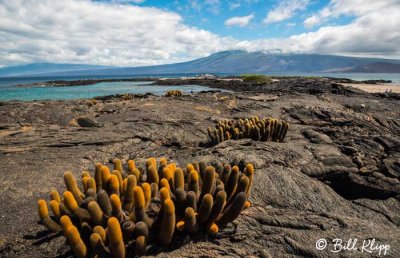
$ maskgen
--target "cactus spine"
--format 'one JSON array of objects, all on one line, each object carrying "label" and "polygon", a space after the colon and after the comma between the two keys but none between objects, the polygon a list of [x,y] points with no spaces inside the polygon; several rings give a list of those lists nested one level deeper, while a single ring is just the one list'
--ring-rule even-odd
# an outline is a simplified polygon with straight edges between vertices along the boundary
[{"label": "cactus spine", "polygon": [[111,255],[110,252],[106,246],[105,247],[104,241],[100,235],[101,234],[96,233],[92,233],[90,237],[90,243],[94,252],[97,257],[108,257]]},{"label": "cactus spine", "polygon": [[215,171],[214,167],[210,166],[208,168],[207,166],[205,173],[202,186],[201,195],[200,199],[202,199],[202,196],[211,193],[212,190],[215,183]]},{"label": "cactus spine", "polygon": [[170,185],[167,179],[166,178],[162,178],[160,182],[160,187],[163,188],[167,188],[170,192],[171,188]]},{"label": "cactus spine", "polygon": [[204,223],[208,220],[211,213],[212,208],[213,204],[213,198],[211,194],[205,194],[203,198],[200,206],[199,213],[199,218],[198,216],[199,223],[203,224]]},{"label": "cactus spine", "polygon": [[222,190],[223,191],[219,191],[215,199],[215,202],[213,206],[208,220],[209,222],[213,222],[216,221],[222,212],[225,206],[227,197],[226,192]]},{"label": "cactus spine", "polygon": [[88,204],[88,210],[91,218],[93,222],[97,225],[105,225],[106,221],[107,221],[106,217],[102,211],[100,207],[96,201],[93,201]]},{"label": "cactus spine", "polygon": [[223,226],[230,222],[231,222],[237,218],[244,207],[246,202],[247,198],[245,193],[241,192],[236,197],[230,206],[226,208],[224,214],[218,219],[217,223],[219,226]]},{"label": "cactus spine", "polygon": [[95,166],[95,177],[94,177],[95,179],[97,191],[101,189],[102,189],[102,177],[101,168],[104,166],[100,163],[96,163]]},{"label": "cactus spine", "polygon": [[102,186],[106,186],[111,175],[109,168],[106,166],[102,166],[100,170],[101,175],[101,179],[102,183],[101,184]]},{"label": "cactus spine", "polygon": [[[98,225],[93,228],[93,233],[97,233],[101,238],[102,241],[105,242],[107,238],[107,234],[105,229],[102,226]],[[107,222],[106,223],[107,225]]]},{"label": "cactus spine", "polygon": [[253,183],[254,168],[252,164],[248,164],[245,169],[244,173],[249,179],[249,184],[247,190],[246,188],[246,193],[247,197],[249,197],[251,189],[252,181]]},{"label": "cactus spine", "polygon": [[184,175],[182,169],[178,168],[177,168],[174,174],[174,189],[176,190],[178,188],[184,189]]},{"label": "cactus spine", "polygon": [[150,219],[148,217],[145,211],[145,199],[143,191],[141,187],[140,186],[136,186],[134,189],[134,194],[135,212],[136,220],[138,221],[142,221],[146,223],[148,227],[150,227],[152,223]]},{"label": "cactus spine", "polygon": [[175,207],[173,202],[171,199],[167,199],[164,203],[164,210],[163,219],[160,232],[160,238],[159,238],[161,245],[166,246],[170,244],[172,240],[172,237],[174,233],[175,225]]},{"label": "cactus spine", "polygon": [[190,191],[187,193],[186,200],[186,207],[190,207],[194,209],[194,211],[197,211],[197,196],[195,192],[194,191]]},{"label": "cactus spine", "polygon": [[61,216],[60,204],[55,200],[51,200],[50,203],[50,207],[54,216],[57,218],[60,218]]},{"label": "cactus spine", "polygon": [[70,243],[71,247],[74,252],[75,256],[79,258],[83,258],[87,257],[87,248],[80,236],[78,229],[74,226],[70,226],[67,230],[66,235]]},{"label": "cactus spine", "polygon": [[144,236],[140,236],[136,238],[135,245],[136,254],[140,256],[144,255],[146,251],[146,243],[147,245],[146,237]]},{"label": "cactus spine", "polygon": [[121,202],[119,196],[115,194],[113,194],[110,196],[110,200],[112,209],[112,216],[116,217],[119,221],[122,221],[124,218],[124,214],[121,208]]},{"label": "cactus spine", "polygon": [[225,190],[227,195],[227,200],[228,200],[232,197],[236,190],[237,184],[240,174],[239,168],[236,166],[234,166],[228,179]]},{"label": "cactus spine", "polygon": [[145,208],[147,209],[148,206],[150,202],[151,198],[151,189],[150,184],[146,183],[143,183],[142,186],[143,191],[145,200]]},{"label": "cactus spine", "polygon": [[185,209],[184,223],[185,229],[190,233],[194,233],[197,231],[198,227],[194,208],[189,207]]},{"label": "cactus spine", "polygon": [[71,192],[79,205],[83,202],[83,198],[84,196],[82,192],[79,189],[76,182],[75,178],[71,172],[66,172],[64,175],[64,179],[67,190]]},{"label": "cactus spine", "polygon": [[119,222],[116,218],[112,217],[108,220],[107,229],[108,236],[110,243],[110,247],[113,257],[118,258],[125,258],[125,245],[123,241],[121,228]]},{"label": "cactus spine", "polygon": [[199,190],[199,177],[197,171],[193,170],[192,170],[189,175],[189,182],[188,189],[189,191],[193,191],[196,195],[197,197]]},{"label": "cactus spine", "polygon": [[151,165],[148,167],[147,174],[147,182],[151,183],[149,184],[154,183],[159,184],[159,176],[157,171],[155,167],[156,166]]},{"label": "cactus spine", "polygon": [[65,215],[63,215],[60,219],[60,221],[61,227],[65,236],[67,235],[67,229],[71,226],[73,226],[73,224],[69,216]]},{"label": "cactus spine", "polygon": [[94,178],[90,177],[87,181],[87,189],[93,189],[96,194],[97,191],[96,182]]},{"label": "cactus spine", "polygon": [[118,170],[113,170],[112,173],[112,175],[115,175],[117,177],[119,186],[119,193],[122,194],[123,192],[123,178],[122,173]]},{"label": "cactus spine", "polygon": [[153,183],[150,185],[151,189],[151,197],[154,198],[156,197],[158,190],[158,185],[156,183]]},{"label": "cactus spine", "polygon": [[45,200],[39,200],[38,202],[38,206],[39,216],[41,221],[47,228],[53,232],[58,232],[62,230],[62,228],[55,222],[49,217],[47,205]]},{"label": "cactus spine", "polygon": [[235,192],[233,196],[232,196],[228,202],[228,205],[235,199],[238,194],[242,192],[245,193],[249,186],[249,179],[246,175],[242,175],[240,179]]},{"label": "cactus spine", "polygon": [[135,176],[133,175],[129,175],[127,178],[127,185],[124,197],[123,205],[123,209],[129,212],[131,212],[133,208],[134,204],[134,194],[133,190],[135,186],[136,188],[137,182],[137,180]]},{"label": "cactus spine", "polygon": [[54,190],[53,189],[50,193],[50,199],[56,201],[57,203],[61,203],[61,198],[58,191]]},{"label": "cactus spine", "polygon": [[97,194],[97,201],[101,209],[106,216],[111,216],[112,210],[110,199],[106,191],[104,190],[100,190]]},{"label": "cactus spine", "polygon": [[64,203],[67,208],[79,218],[83,220],[90,220],[90,215],[88,211],[82,208],[78,207],[78,204],[75,199],[73,195],[70,191],[66,191],[63,195],[64,199]]},{"label": "cactus spine", "polygon": [[120,194],[120,186],[118,178],[116,175],[112,174],[109,178],[108,183],[109,181],[109,192],[111,195],[115,194],[119,196]]},{"label": "cactus spine", "polygon": [[120,159],[117,158],[113,160],[114,170],[118,170],[122,175],[123,172],[122,163]]}]

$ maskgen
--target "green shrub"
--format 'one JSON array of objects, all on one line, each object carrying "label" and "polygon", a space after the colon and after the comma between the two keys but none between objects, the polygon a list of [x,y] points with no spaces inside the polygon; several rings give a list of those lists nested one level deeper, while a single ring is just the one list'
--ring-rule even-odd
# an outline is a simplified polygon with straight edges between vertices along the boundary
[{"label": "green shrub", "polygon": [[242,78],[244,82],[255,83],[260,83],[258,84],[264,83],[268,83],[272,82],[272,78],[269,76],[257,74],[243,74],[245,75],[241,75],[241,79]]}]

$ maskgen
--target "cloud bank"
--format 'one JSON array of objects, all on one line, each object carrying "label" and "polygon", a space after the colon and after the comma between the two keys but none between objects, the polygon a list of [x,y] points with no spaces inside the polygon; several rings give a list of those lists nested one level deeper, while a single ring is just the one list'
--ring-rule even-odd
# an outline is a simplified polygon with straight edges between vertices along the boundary
[{"label": "cloud bank", "polygon": [[323,8],[320,12],[309,17],[304,22],[305,26],[310,27],[324,23],[341,16],[350,16],[355,17],[353,21],[346,25],[335,26],[333,25],[321,27],[315,32],[306,33],[291,37],[294,42],[297,42],[295,50],[300,51],[330,53],[328,52],[352,55],[382,56],[400,58],[400,20],[398,16],[400,12],[400,0],[386,0],[382,1],[366,0],[332,0],[327,7]]},{"label": "cloud bank", "polygon": [[53,62],[58,60],[63,62],[105,64],[112,65],[150,65],[159,63],[180,61],[184,57],[188,59],[206,55],[212,52],[220,50],[225,43],[225,39],[207,31],[184,25],[181,16],[175,13],[153,8],[97,2],[73,0],[6,0],[2,0],[0,6],[0,64],[5,65],[30,62],[43,61]]},{"label": "cloud bank", "polygon": [[[296,35],[286,38],[277,38],[250,40],[240,40],[230,37],[223,37],[208,31],[186,25],[181,16],[174,12],[154,8],[81,0],[0,0],[0,66],[37,62],[81,63],[126,66],[135,66],[171,63],[193,59],[224,50],[239,49],[253,51],[280,49],[284,52],[341,54],[375,56],[400,57],[400,20],[397,16],[400,12],[400,4],[398,0],[375,1],[369,0],[334,0],[324,9],[314,15],[314,25],[321,24],[341,15],[351,15],[355,17],[351,23],[344,25],[333,25],[321,27],[315,31]],[[253,17],[249,16],[231,21],[231,25],[245,26]]]}]

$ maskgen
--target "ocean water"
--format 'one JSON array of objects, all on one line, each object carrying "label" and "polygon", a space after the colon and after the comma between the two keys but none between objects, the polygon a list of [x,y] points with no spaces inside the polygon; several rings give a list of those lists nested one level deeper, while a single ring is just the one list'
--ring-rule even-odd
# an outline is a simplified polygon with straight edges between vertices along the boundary
[{"label": "ocean water", "polygon": [[4,87],[0,87],[0,100],[6,101],[13,100],[27,101],[38,100],[57,100],[80,99],[86,99],[101,96],[130,93],[137,94],[152,93],[156,95],[163,95],[169,90],[180,90],[185,93],[205,91],[206,90],[210,90],[211,88],[201,86],[193,85],[167,86],[148,85],[152,82],[146,81],[142,82],[138,81],[139,82],[105,82],[97,83],[92,85],[80,86],[56,87],[18,87],[12,86]]},{"label": "ocean water", "polygon": [[[145,75],[139,75],[135,76],[98,76],[94,77],[89,76],[81,77],[26,77],[0,78],[0,101],[18,100],[22,101],[43,100],[50,99],[54,100],[81,99],[118,94],[130,93],[137,94],[152,93],[156,95],[162,95],[169,90],[180,90],[186,93],[193,92],[197,92],[212,89],[207,87],[194,85],[174,86],[166,86],[148,85],[152,82],[147,81],[139,82],[103,82],[91,85],[81,86],[53,87],[29,86],[29,84],[47,81],[58,80],[100,79],[113,79],[134,78],[136,77],[145,78],[143,77],[152,78]],[[348,73],[304,73],[300,74],[292,73],[287,73],[283,74],[269,74],[272,75],[295,76],[309,76],[345,78],[356,80],[373,80],[380,79],[391,80],[396,84],[400,84],[400,74],[384,74]],[[194,74],[171,74],[167,75],[152,75],[152,77],[169,77],[174,78],[184,76],[194,76]],[[221,75],[229,75],[227,74],[218,74]]]}]

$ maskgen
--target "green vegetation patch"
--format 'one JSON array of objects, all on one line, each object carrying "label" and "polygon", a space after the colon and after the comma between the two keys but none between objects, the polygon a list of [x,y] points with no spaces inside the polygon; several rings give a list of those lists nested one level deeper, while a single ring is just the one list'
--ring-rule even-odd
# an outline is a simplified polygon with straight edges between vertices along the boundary
[{"label": "green vegetation patch", "polygon": [[241,75],[241,79],[242,78],[244,82],[255,83],[260,83],[258,84],[264,83],[268,83],[272,82],[272,78],[269,76],[257,74],[245,74]]}]

